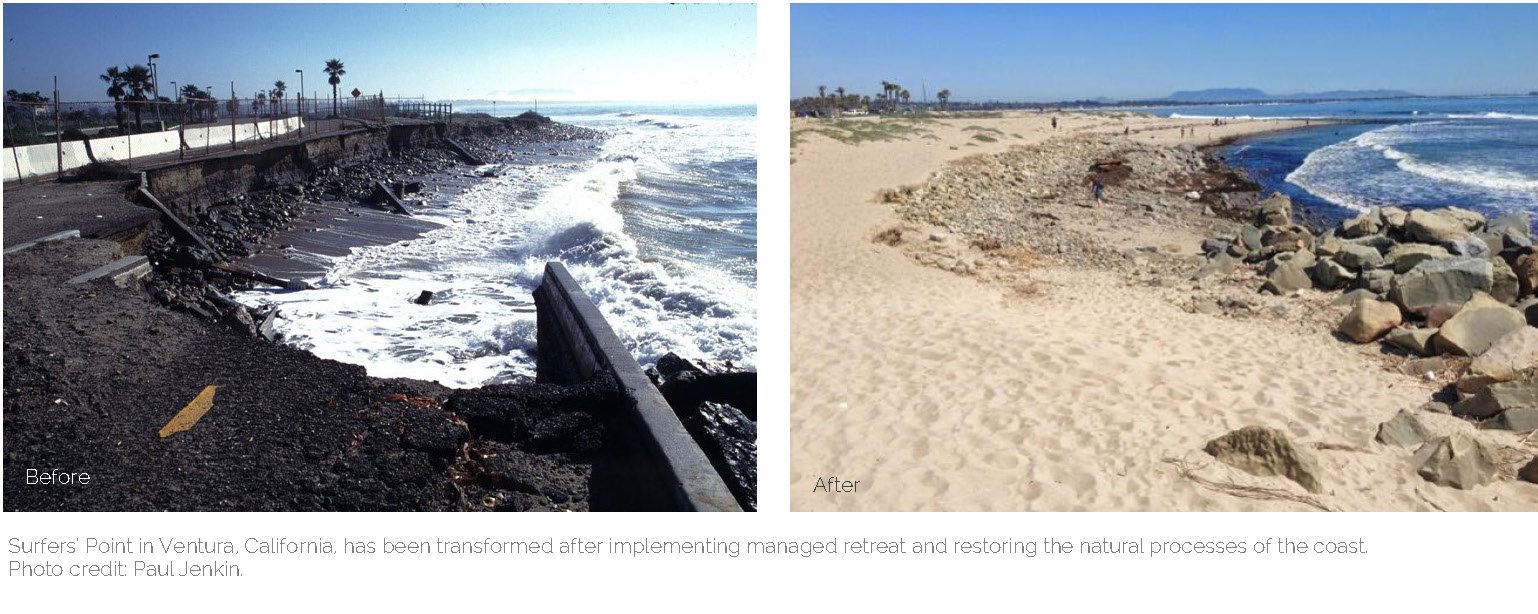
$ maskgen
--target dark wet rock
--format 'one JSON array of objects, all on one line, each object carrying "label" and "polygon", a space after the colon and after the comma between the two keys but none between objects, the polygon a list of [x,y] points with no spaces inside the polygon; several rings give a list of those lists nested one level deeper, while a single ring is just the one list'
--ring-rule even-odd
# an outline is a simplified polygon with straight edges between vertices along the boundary
[{"label": "dark wet rock", "polygon": [[692,411],[675,412],[717,470],[739,503],[746,511],[756,510],[756,470],[757,466],[756,423],[735,407],[721,403],[703,402]]},{"label": "dark wet rock", "polygon": [[1531,483],[1538,484],[1538,456],[1531,460],[1517,472],[1517,477],[1522,480]]}]

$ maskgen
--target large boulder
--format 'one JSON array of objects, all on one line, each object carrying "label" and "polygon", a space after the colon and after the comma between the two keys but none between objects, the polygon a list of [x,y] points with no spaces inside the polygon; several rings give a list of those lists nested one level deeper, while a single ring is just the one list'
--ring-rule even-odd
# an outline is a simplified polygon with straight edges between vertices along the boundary
[{"label": "large boulder", "polygon": [[1464,356],[1479,356],[1498,340],[1510,333],[1526,325],[1525,317],[1521,312],[1500,302],[1483,292],[1476,292],[1473,297],[1462,306],[1458,312],[1440,326],[1435,343],[1438,351]]},{"label": "large boulder", "polygon": [[1388,333],[1384,340],[1388,344],[1398,347],[1418,356],[1432,356],[1435,352],[1433,340],[1439,329],[1433,328],[1398,328]]},{"label": "large boulder", "polygon": [[1340,323],[1338,327],[1339,332],[1359,343],[1367,343],[1375,340],[1403,322],[1403,317],[1398,307],[1391,303],[1374,300],[1360,300]]},{"label": "large boulder", "polygon": [[1471,418],[1485,419],[1497,416],[1506,411],[1528,409],[1538,409],[1538,382],[1533,379],[1490,384],[1473,395],[1459,402],[1452,407],[1452,414]]},{"label": "large boulder", "polygon": [[1457,388],[1463,393],[1474,393],[1494,383],[1512,381],[1538,373],[1538,329],[1530,326],[1521,326],[1498,340],[1472,361],[1457,383]]},{"label": "large boulder", "polygon": [[1451,255],[1446,249],[1439,246],[1419,243],[1405,243],[1396,245],[1387,252],[1387,260],[1392,262],[1395,273],[1402,274],[1412,269],[1423,261],[1449,258]]},{"label": "large boulder", "polygon": [[1486,443],[1468,434],[1456,433],[1425,444],[1415,454],[1418,475],[1434,484],[1462,489],[1469,489],[1494,481],[1500,461],[1496,451]]},{"label": "large boulder", "polygon": [[1245,249],[1245,253],[1260,251],[1264,246],[1262,240],[1262,232],[1259,228],[1249,225],[1241,226],[1239,235],[1240,243]]},{"label": "large boulder", "polygon": [[1538,457],[1535,457],[1517,472],[1517,478],[1527,482],[1538,484]]},{"label": "large boulder", "polygon": [[1486,219],[1483,215],[1471,210],[1450,206],[1436,210],[1436,212],[1442,215],[1456,220],[1461,223],[1466,230],[1471,231],[1477,231],[1483,229],[1486,225]]},{"label": "large boulder", "polygon": [[1266,228],[1262,236],[1262,243],[1264,247],[1271,248],[1277,251],[1287,252],[1310,249],[1313,245],[1313,235],[1304,227],[1293,224],[1283,226],[1275,226]]},{"label": "large boulder", "polygon": [[1208,442],[1203,450],[1222,462],[1258,476],[1283,476],[1301,485],[1308,491],[1317,493],[1322,491],[1321,473],[1317,457],[1312,450],[1295,444],[1285,433],[1277,429],[1258,426],[1249,426],[1231,432]]},{"label": "large boulder", "polygon": [[1356,217],[1343,221],[1340,226],[1341,235],[1350,238],[1360,237],[1380,233],[1383,228],[1383,221],[1377,208]]},{"label": "large boulder", "polygon": [[1405,273],[1395,277],[1389,294],[1391,299],[1407,311],[1422,314],[1439,305],[1460,305],[1466,302],[1477,292],[1488,292],[1492,285],[1493,270],[1490,262],[1483,259],[1454,257],[1445,259],[1422,262]]},{"label": "large boulder", "polygon": [[1429,440],[1431,436],[1430,432],[1416,415],[1408,410],[1400,410],[1394,417],[1380,425],[1375,439],[1380,443],[1402,447],[1410,447],[1422,444]]},{"label": "large boulder", "polygon": [[1261,291],[1282,295],[1289,295],[1303,289],[1312,287],[1312,282],[1306,269],[1295,261],[1288,260],[1278,263],[1268,276],[1267,280]]},{"label": "large boulder", "polygon": [[1255,222],[1257,226],[1284,226],[1292,223],[1292,204],[1289,197],[1280,193],[1272,193],[1274,194],[1258,204],[1256,211]]},{"label": "large boulder", "polygon": [[1379,267],[1384,261],[1383,256],[1376,248],[1349,242],[1341,243],[1339,250],[1333,258],[1339,263],[1353,270],[1359,271]]},{"label": "large boulder", "polygon": [[1402,229],[1406,223],[1408,213],[1406,210],[1396,207],[1384,207],[1379,210],[1380,217],[1386,229],[1397,230]]},{"label": "large boulder", "polygon": [[1503,258],[1495,258],[1490,260],[1492,265],[1492,286],[1490,292],[1491,296],[1505,304],[1514,304],[1520,295],[1520,282],[1517,275]]},{"label": "large boulder", "polygon": [[[1471,233],[1458,240],[1443,243],[1442,245],[1448,249],[1450,253],[1460,256],[1479,258],[1489,258],[1493,250],[1489,242],[1477,235]],[[1499,249],[1500,245],[1496,245],[1495,249]]]},{"label": "large boulder", "polygon": [[1388,293],[1392,287],[1392,281],[1394,277],[1392,270],[1384,268],[1375,268],[1362,271],[1356,286],[1364,288],[1376,294],[1382,295]]},{"label": "large boulder", "polygon": [[1428,210],[1416,210],[1409,212],[1405,223],[1406,233],[1414,240],[1427,243],[1438,244],[1450,243],[1462,239],[1468,235],[1469,230],[1459,219]]}]

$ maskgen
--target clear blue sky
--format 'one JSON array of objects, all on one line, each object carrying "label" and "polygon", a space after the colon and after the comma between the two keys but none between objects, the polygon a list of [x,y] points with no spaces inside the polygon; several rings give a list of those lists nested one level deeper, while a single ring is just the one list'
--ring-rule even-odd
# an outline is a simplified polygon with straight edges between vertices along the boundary
[{"label": "clear blue sky", "polygon": [[903,84],[917,100],[924,82],[931,99],[938,89],[950,88],[954,100],[1059,100],[1102,97],[1125,98],[1163,97],[1175,91],[1224,87],[1254,87],[1276,94],[1343,89],[1401,89],[1428,96],[1538,90],[1538,5],[791,5],[791,96],[815,95],[819,83],[875,96],[883,79]]},{"label": "clear blue sky", "polygon": [[160,53],[160,89],[169,96],[171,81],[214,87],[218,96],[227,96],[232,79],[240,96],[248,96],[280,79],[289,83],[291,97],[300,87],[296,68],[305,69],[305,88],[331,96],[322,68],[328,58],[341,58],[347,70],[340,90],[440,98],[495,98],[507,100],[612,100],[740,102],[755,100],[756,14],[753,5],[358,5],[187,5],[163,4],[23,5],[4,4],[4,89],[49,91],[56,74],[65,100],[105,100],[106,85],[97,78],[108,66],[146,62],[149,53]]}]

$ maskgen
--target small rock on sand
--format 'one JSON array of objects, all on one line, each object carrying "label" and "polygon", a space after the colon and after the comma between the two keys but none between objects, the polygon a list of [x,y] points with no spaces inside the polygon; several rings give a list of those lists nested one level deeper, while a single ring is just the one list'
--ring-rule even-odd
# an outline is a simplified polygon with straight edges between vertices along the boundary
[{"label": "small rock on sand", "polygon": [[1381,301],[1364,299],[1357,302],[1350,313],[1340,322],[1338,331],[1359,343],[1368,343],[1383,335],[1403,322],[1403,318],[1397,306],[1391,303]]},{"label": "small rock on sand", "polygon": [[1314,494],[1322,491],[1319,463],[1313,451],[1297,445],[1283,432],[1277,429],[1258,426],[1249,426],[1231,432],[1208,442],[1203,450],[1222,462],[1258,476],[1283,476],[1295,481]]},{"label": "small rock on sand", "polygon": [[1426,442],[1430,437],[1430,432],[1416,415],[1408,410],[1401,410],[1391,419],[1379,425],[1376,440],[1384,444],[1405,447],[1417,446]]}]

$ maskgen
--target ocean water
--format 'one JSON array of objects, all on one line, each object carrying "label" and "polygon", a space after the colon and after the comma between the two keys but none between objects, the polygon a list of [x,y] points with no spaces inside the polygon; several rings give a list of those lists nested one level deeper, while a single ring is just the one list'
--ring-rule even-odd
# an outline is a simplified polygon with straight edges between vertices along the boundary
[{"label": "ocean water", "polygon": [[1333,220],[1376,206],[1435,207],[1454,204],[1491,214],[1518,209],[1538,214],[1538,97],[1502,98],[1441,98],[1301,104],[1261,104],[1146,108],[1146,112],[1175,117],[1331,118],[1352,120],[1360,123],[1319,127],[1249,139],[1228,147],[1221,153],[1229,163],[1246,169],[1265,189],[1284,192]]},{"label": "ocean water", "polygon": [[[755,367],[757,338],[756,111],[751,107],[565,104],[540,104],[539,112],[561,122],[602,130],[610,136],[600,142],[550,145],[555,150],[597,147],[578,156],[538,156],[474,186],[446,207],[424,210],[420,215],[443,225],[414,240],[357,249],[333,260],[314,290],[297,292],[253,291],[241,297],[251,303],[278,304],[282,309],[277,327],[287,342],[324,357],[365,366],[371,376],[432,380],[459,388],[533,377],[536,324],[531,293],[540,282],[546,261],[562,261],[644,365],[668,352]],[[498,104],[494,114],[511,117],[529,109],[527,105]],[[422,289],[437,293],[429,306],[410,303]],[[490,106],[462,110],[493,112]]]}]

